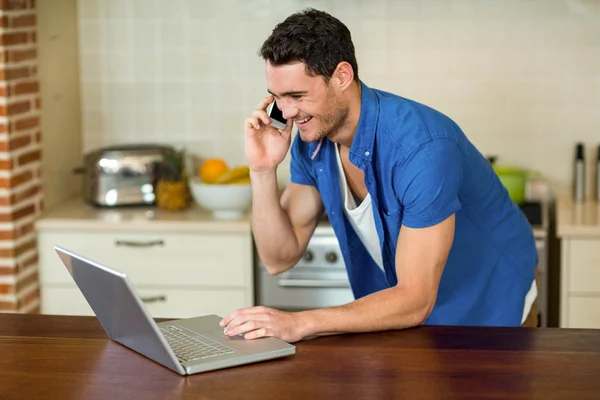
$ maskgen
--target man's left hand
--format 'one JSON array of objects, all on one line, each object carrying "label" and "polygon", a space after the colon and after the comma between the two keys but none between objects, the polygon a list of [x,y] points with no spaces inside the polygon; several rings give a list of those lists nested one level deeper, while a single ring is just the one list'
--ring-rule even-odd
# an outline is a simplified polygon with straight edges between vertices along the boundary
[{"label": "man's left hand", "polygon": [[304,336],[302,332],[304,328],[299,320],[299,315],[295,313],[286,312],[262,306],[239,309],[223,319],[220,324],[225,330],[226,336],[232,336],[243,334],[245,339],[255,339],[263,337],[274,337],[290,343],[302,340]]}]

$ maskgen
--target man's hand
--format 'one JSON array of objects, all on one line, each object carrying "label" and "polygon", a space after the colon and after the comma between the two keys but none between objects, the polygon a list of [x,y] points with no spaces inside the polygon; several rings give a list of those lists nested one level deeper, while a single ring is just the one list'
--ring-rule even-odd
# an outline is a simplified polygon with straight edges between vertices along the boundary
[{"label": "man's hand", "polygon": [[275,337],[289,343],[300,341],[304,338],[303,332],[303,327],[300,321],[299,313],[295,313],[285,312],[262,306],[239,309],[223,319],[220,324],[225,330],[226,336],[234,336],[240,334],[244,334],[244,339],[256,339],[262,337]]}]

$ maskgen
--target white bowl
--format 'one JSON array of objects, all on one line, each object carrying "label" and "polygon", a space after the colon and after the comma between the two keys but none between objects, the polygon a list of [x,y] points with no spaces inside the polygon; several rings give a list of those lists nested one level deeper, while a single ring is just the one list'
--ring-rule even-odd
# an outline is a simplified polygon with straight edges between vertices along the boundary
[{"label": "white bowl", "polygon": [[202,182],[199,177],[194,177],[189,180],[190,190],[195,201],[203,208],[212,212],[214,217],[218,219],[236,219],[243,216],[251,204],[252,197],[251,184],[207,184]]}]

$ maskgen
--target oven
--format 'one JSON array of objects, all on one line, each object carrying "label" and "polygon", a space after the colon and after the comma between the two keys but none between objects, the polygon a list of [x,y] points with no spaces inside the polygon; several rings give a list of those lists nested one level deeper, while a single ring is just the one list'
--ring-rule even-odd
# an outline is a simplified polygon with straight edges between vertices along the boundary
[{"label": "oven", "polygon": [[256,303],[282,310],[295,311],[335,306],[345,304],[355,300],[350,287],[344,261],[342,257],[340,247],[332,227],[327,220],[323,220],[317,227],[301,260],[291,269],[279,275],[271,276],[260,259],[256,256],[255,264],[256,268]]}]

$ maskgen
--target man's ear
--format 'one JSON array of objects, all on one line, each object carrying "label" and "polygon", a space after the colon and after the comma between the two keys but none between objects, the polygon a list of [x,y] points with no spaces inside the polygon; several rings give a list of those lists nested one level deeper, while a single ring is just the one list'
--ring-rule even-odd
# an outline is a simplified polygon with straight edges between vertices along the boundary
[{"label": "man's ear", "polygon": [[338,86],[338,90],[343,91],[349,87],[354,80],[354,72],[352,66],[347,62],[343,61],[338,64],[335,70],[333,76],[336,80],[335,84]]}]

